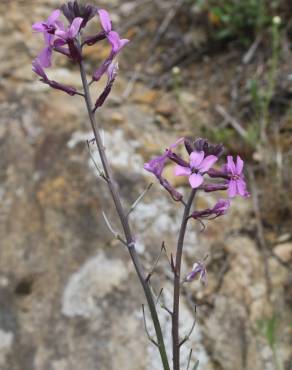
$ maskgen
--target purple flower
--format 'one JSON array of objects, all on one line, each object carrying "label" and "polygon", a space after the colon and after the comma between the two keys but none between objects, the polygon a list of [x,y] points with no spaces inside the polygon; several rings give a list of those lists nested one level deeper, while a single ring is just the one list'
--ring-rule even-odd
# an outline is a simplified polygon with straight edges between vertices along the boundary
[{"label": "purple flower", "polygon": [[109,14],[106,10],[102,9],[98,9],[98,13],[103,31],[105,32],[106,36],[110,43],[112,47],[112,54],[114,54],[114,56],[119,53],[119,51],[130,41],[127,39],[121,39],[118,33],[114,31],[112,31],[112,25]]},{"label": "purple flower", "polygon": [[247,197],[250,195],[249,194],[246,188],[246,184],[244,178],[243,169],[244,163],[242,159],[238,156],[237,155],[236,165],[233,160],[232,156],[227,156],[227,163],[225,166],[225,172],[229,175],[228,188],[228,194],[231,199],[237,195],[239,195],[243,197]]},{"label": "purple flower", "polygon": [[203,284],[207,284],[207,274],[206,267],[204,263],[199,261],[199,262],[194,263],[192,270],[187,275],[184,280],[184,282],[190,282],[194,280],[198,275],[199,277],[199,282],[200,280]]},{"label": "purple flower", "polygon": [[80,17],[76,17],[72,22],[69,27],[65,31],[64,27],[60,27],[55,31],[55,35],[62,39],[64,43],[64,44],[74,39],[77,35],[80,29],[83,19]]},{"label": "purple flower", "polygon": [[48,38],[47,34],[50,35],[54,35],[54,33],[58,26],[57,20],[59,17],[61,12],[59,12],[61,11],[57,9],[53,11],[46,21],[34,23],[32,26],[33,30],[37,32],[41,32],[45,34],[43,35]]},{"label": "purple flower", "polygon": [[228,185],[226,184],[219,183],[217,184],[214,183],[210,184],[204,184],[199,188],[206,192],[210,192],[226,190],[228,189]]},{"label": "purple flower", "polygon": [[160,183],[170,194],[175,201],[179,201],[184,197],[179,192],[174,189],[166,179],[162,177],[162,173],[166,162],[170,153],[173,153],[170,151],[185,139],[181,138],[180,138],[173,144],[160,156],[158,156],[154,158],[148,162],[144,164],[144,169],[153,174],[158,179]]},{"label": "purple flower", "polygon": [[98,81],[103,75],[107,70],[109,66],[115,57],[120,51],[130,40],[125,39],[121,39],[118,33],[112,30],[112,25],[109,14],[105,9],[98,9],[98,13],[103,31],[96,36],[92,36],[86,39],[85,43],[89,45],[93,45],[94,43],[103,39],[107,38],[111,45],[111,50],[110,54],[107,58],[102,64],[94,73],[92,77],[94,81]]},{"label": "purple flower", "polygon": [[188,166],[177,164],[175,168],[175,176],[188,176],[190,184],[192,188],[196,188],[200,186],[203,182],[203,174],[207,172],[210,168],[218,159],[218,157],[214,155],[208,155],[205,157],[205,151],[194,151],[190,153],[190,163],[186,165]]},{"label": "purple flower", "polygon": [[192,213],[189,217],[190,218],[199,219],[199,220],[203,218],[206,219],[213,219],[223,215],[226,214],[230,206],[230,201],[225,199],[219,199],[213,208],[208,208],[202,211],[196,211]]},{"label": "purple flower", "polygon": [[58,10],[54,10],[48,18],[47,21],[34,23],[32,27],[34,31],[43,33],[44,36],[45,46],[38,56],[37,58],[39,62],[42,67],[46,68],[51,66],[51,62],[52,52],[54,47],[53,45],[54,35],[57,28],[62,26],[62,23],[58,19],[60,15],[60,10],[56,9]]},{"label": "purple flower", "polygon": [[161,176],[166,162],[170,152],[172,148],[173,149],[180,143],[185,139],[181,138],[180,138],[173,144],[168,148],[165,151],[161,156],[154,157],[153,159],[148,162],[144,164],[144,169],[154,174],[157,178]]},{"label": "purple flower", "polygon": [[73,94],[74,96],[77,92],[75,88],[70,86],[64,85],[52,80],[49,80],[41,65],[37,59],[35,60],[34,60],[32,64],[33,66],[33,71],[41,77],[41,81],[47,84],[53,88],[63,91],[67,93],[72,96]]},{"label": "purple flower", "polygon": [[[54,45],[58,51],[59,51],[66,55],[66,54],[71,57],[74,61],[79,62],[81,61],[82,56],[78,46],[75,41],[75,39],[78,34],[80,30],[81,25],[83,21],[84,20],[80,17],[75,17],[69,27],[68,27],[66,31],[63,25],[62,25],[55,31],[55,35],[59,38],[55,40]],[[66,49],[62,49],[63,44],[64,45],[67,44],[68,46],[68,50]]]}]

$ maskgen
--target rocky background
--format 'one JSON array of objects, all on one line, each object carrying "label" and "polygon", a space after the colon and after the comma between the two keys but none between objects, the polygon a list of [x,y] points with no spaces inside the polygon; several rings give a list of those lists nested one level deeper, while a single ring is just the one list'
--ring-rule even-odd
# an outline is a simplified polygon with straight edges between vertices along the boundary
[{"label": "rocky background", "polygon": [[[12,1],[0,3],[0,200],[0,370],[161,370],[159,355],[145,336],[141,307],[144,299],[126,250],[112,238],[102,216],[104,209],[115,230],[119,228],[106,188],[98,178],[86,144],[92,137],[82,97],[70,97],[38,82],[31,70],[31,61],[41,47],[41,37],[31,33],[31,23],[47,18],[52,8],[60,6],[60,1]],[[291,365],[291,276],[289,272],[292,250],[289,211],[280,216],[277,207],[287,207],[287,202],[275,205],[275,195],[268,183],[272,179],[256,176],[257,188],[251,180],[249,189],[266,193],[269,201],[259,206],[264,215],[264,222],[258,218],[255,195],[248,200],[236,199],[228,215],[208,224],[204,233],[200,232],[200,225],[190,224],[182,270],[186,273],[195,261],[208,254],[208,287],[195,282],[185,288],[182,303],[181,333],[187,333],[194,319],[194,309],[197,304],[197,323],[190,341],[186,343],[182,356],[185,367],[189,350],[193,348],[192,362],[199,358],[201,370],[268,370],[289,369]],[[149,59],[149,40],[139,28],[139,4],[144,9],[158,6],[155,1],[120,2],[111,0],[97,2],[101,6],[112,9],[114,21],[132,42],[120,63],[120,73],[112,94],[98,116],[104,131],[104,139],[107,152],[112,161],[124,203],[130,206],[152,179],[143,169],[144,162],[183,135],[201,135],[206,124],[218,121],[212,109],[214,104],[221,103],[231,77],[237,72],[236,65],[226,65],[226,53],[197,60],[188,69],[192,83],[181,83],[177,99],[177,88],[153,88],[155,77],[133,78],[143,72],[144,61]],[[164,239],[169,254],[174,247],[182,210],[155,184],[132,214],[132,225],[138,241],[138,250],[146,268],[150,270]],[[158,293],[163,286],[162,300],[167,306],[171,301],[171,275],[166,257],[162,257],[152,281]],[[61,58],[56,58],[49,76],[80,87],[80,74]],[[108,51],[104,45],[88,50],[88,67],[97,66]],[[169,316],[161,309],[161,318],[169,350],[171,345]],[[203,30],[199,27],[190,34],[197,44],[206,42]],[[166,168],[169,177],[183,192],[185,183],[172,176],[171,168]],[[239,148],[242,153],[249,151],[237,140],[230,144],[229,151]],[[144,28],[153,33],[159,25],[150,19]],[[209,196],[198,200],[198,205],[205,206],[215,201]],[[258,238],[261,226],[271,251]],[[172,74],[166,72],[161,75],[170,86],[174,80]],[[93,144],[90,153],[97,157]]]}]

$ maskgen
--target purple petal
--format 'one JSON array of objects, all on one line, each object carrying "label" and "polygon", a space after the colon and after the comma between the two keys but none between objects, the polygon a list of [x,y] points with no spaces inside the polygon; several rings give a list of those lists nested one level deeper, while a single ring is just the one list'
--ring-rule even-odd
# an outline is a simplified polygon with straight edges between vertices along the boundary
[{"label": "purple petal", "polygon": [[228,186],[228,196],[231,198],[235,197],[237,193],[237,189],[236,182],[235,180],[230,180]]},{"label": "purple petal", "polygon": [[102,9],[99,9],[98,12],[101,24],[102,27],[105,32],[108,33],[112,30],[112,26],[109,14],[106,10]]},{"label": "purple petal", "polygon": [[192,188],[196,188],[200,186],[203,182],[203,177],[199,174],[192,173],[194,174],[190,175],[189,180],[190,184]]},{"label": "purple petal", "polygon": [[59,18],[60,14],[61,13],[59,9],[55,9],[57,10],[54,10],[48,18],[47,23],[47,25],[51,25],[52,24]]},{"label": "purple petal", "polygon": [[126,39],[121,39],[118,33],[114,31],[112,31],[108,33],[107,37],[112,46],[112,51],[115,55],[116,54],[130,41]]},{"label": "purple petal", "polygon": [[242,178],[236,181],[236,182],[238,194],[242,196],[242,197],[246,197],[247,196],[246,185],[245,181]]},{"label": "purple petal", "polygon": [[52,34],[50,34],[46,32],[44,32],[43,34],[44,38],[45,44],[46,45],[48,46],[53,44],[52,43],[54,39],[54,35]]},{"label": "purple petal", "polygon": [[65,31],[65,27],[63,23],[63,22],[58,20],[58,21],[55,22],[55,24],[59,30]]},{"label": "purple petal", "polygon": [[37,58],[37,59],[39,63],[43,68],[47,68],[51,66],[52,48],[51,46],[47,46],[41,51]]},{"label": "purple petal", "polygon": [[163,171],[167,158],[164,153],[162,156],[159,156],[155,157],[147,163],[144,164],[144,169],[152,173],[157,177],[160,178]]},{"label": "purple petal", "polygon": [[189,167],[185,167],[178,165],[176,165],[174,171],[175,176],[190,176],[191,174],[192,173],[190,168]]},{"label": "purple petal", "polygon": [[233,175],[235,175],[236,174],[236,170],[235,165],[233,159],[233,157],[231,156],[227,156],[227,168],[229,172]]},{"label": "purple petal", "polygon": [[194,169],[198,169],[199,164],[200,165],[204,158],[204,152],[202,151],[193,151],[190,155],[190,167]]},{"label": "purple petal", "polygon": [[67,42],[62,38],[63,39],[59,38],[54,41],[54,45],[55,47],[59,47],[65,45]]},{"label": "purple petal", "polygon": [[96,69],[93,75],[93,80],[95,81],[99,81],[100,79],[107,70],[111,62],[111,59],[106,59],[98,69]]},{"label": "purple petal", "polygon": [[208,155],[210,156],[205,157],[201,163],[198,167],[199,171],[203,173],[203,172],[207,172],[218,159],[218,157],[213,155]]},{"label": "purple petal", "polygon": [[78,33],[80,29],[81,23],[83,22],[83,18],[79,17],[76,17],[72,22],[69,28],[68,33],[68,38],[72,39],[75,38]]},{"label": "purple petal", "polygon": [[66,31],[59,29],[55,31],[55,35],[63,39],[64,40],[66,40],[68,37],[69,33]]},{"label": "purple petal", "polygon": [[118,71],[118,63],[111,62],[109,66],[108,67],[107,72],[108,80],[108,84],[112,82],[116,78]]},{"label": "purple petal", "polygon": [[224,215],[228,210],[230,206],[230,201],[226,199],[219,199],[213,208],[213,210],[218,216],[220,215]]},{"label": "purple petal", "polygon": [[241,156],[237,156],[236,168],[236,172],[239,176],[242,172],[244,163],[243,160],[239,157]]},{"label": "purple petal", "polygon": [[38,23],[34,23],[32,26],[32,29],[37,32],[42,32],[46,31],[46,27],[44,26],[43,22],[36,22]]},{"label": "purple petal", "polygon": [[37,59],[35,59],[32,63],[32,70],[41,77],[42,77],[43,80],[47,81],[48,79],[43,69],[39,63]]}]

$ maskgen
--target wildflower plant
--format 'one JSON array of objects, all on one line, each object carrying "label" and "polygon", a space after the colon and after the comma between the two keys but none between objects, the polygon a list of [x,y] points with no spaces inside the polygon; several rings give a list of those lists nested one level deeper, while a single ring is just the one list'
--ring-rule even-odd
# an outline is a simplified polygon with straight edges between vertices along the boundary
[{"label": "wildflower plant", "polygon": [[[130,40],[120,38],[119,34],[113,30],[112,22],[107,11],[90,5],[82,5],[75,1],[70,1],[59,9],[54,10],[47,20],[33,24],[32,28],[34,32],[42,33],[44,40],[44,46],[32,64],[34,72],[40,77],[40,81],[75,98],[83,97],[102,166],[100,176],[107,184],[123,232],[119,234],[114,232],[115,237],[126,246],[145,296],[155,331],[155,337],[151,337],[147,331],[148,337],[157,348],[159,352],[164,370],[170,370],[170,361],[165,346],[165,342],[150,279],[152,272],[147,274],[142,265],[136,250],[136,244],[130,222],[130,213],[146,193],[141,194],[128,211],[120,198],[118,186],[115,182],[113,174],[101,136],[99,125],[94,113],[103,105],[111,90],[117,76],[118,66],[115,58]],[[199,279],[203,284],[207,284],[207,276],[206,265],[204,261],[195,261],[192,270],[183,276],[181,269],[184,241],[188,222],[195,221],[212,220],[227,213],[231,205],[231,199],[237,196],[248,197],[243,171],[244,162],[238,155],[235,163],[232,157],[228,156],[225,165],[219,166],[224,150],[222,144],[212,145],[204,139],[179,138],[176,142],[168,147],[161,155],[149,160],[144,166],[145,170],[153,174],[162,188],[166,190],[173,200],[181,204],[183,211],[181,226],[179,231],[175,256],[171,254],[170,265],[173,277],[173,308],[165,308],[171,316],[172,322],[172,370],[180,370],[180,351],[181,347],[191,334],[193,326],[187,338],[180,339],[179,326],[179,314],[181,290],[181,284],[191,283],[195,279]],[[55,53],[61,54],[79,68],[83,89],[79,91],[73,86],[69,86],[50,79],[46,71],[51,65]],[[106,42],[110,44],[111,48],[109,55],[95,70],[91,71],[92,80],[88,82],[83,49],[98,42]],[[188,194],[181,194],[163,175],[164,168],[167,162],[174,162],[174,176],[187,176],[189,184]],[[213,207],[205,209],[194,209],[194,199],[201,193],[209,192],[226,191],[226,197],[218,200]],[[103,75],[107,75],[107,81],[100,95],[93,99],[89,90],[90,85],[98,82]],[[86,27],[88,22],[99,19],[100,27],[94,35],[86,35]],[[184,145],[186,157],[180,156],[177,152]],[[62,15],[67,19],[68,25],[63,24]],[[192,368],[197,370],[198,360]],[[113,232],[108,221],[105,215],[105,220]]]}]

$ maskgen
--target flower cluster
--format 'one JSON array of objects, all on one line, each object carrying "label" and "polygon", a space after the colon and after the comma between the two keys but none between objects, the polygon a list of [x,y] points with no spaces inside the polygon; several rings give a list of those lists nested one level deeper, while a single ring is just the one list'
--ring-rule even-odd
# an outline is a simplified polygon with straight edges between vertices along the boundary
[{"label": "flower cluster", "polygon": [[[227,163],[219,170],[212,167],[218,161],[224,150],[222,144],[212,145],[202,138],[193,141],[188,138],[180,139],[168,148],[163,155],[154,158],[144,165],[145,169],[155,175],[161,185],[169,191],[174,199],[178,201],[182,201],[182,195],[168,183],[162,176],[164,167],[167,160],[175,162],[174,172],[175,176],[186,176],[192,189],[202,190],[206,192],[212,192],[220,190],[228,190],[228,198],[232,198],[238,195],[245,197],[249,196],[244,178],[243,170],[244,162],[238,155],[235,163],[232,156],[227,156]],[[225,214],[228,210],[230,206],[230,199],[219,199],[214,207],[191,213],[190,218],[199,219],[212,219]],[[173,150],[183,141],[189,158],[189,161],[176,154]],[[220,179],[220,182],[206,182],[206,177]],[[165,186],[165,182],[167,182],[167,187]]]},{"label": "flower cluster", "polygon": [[[93,45],[102,40],[106,39],[112,47],[109,55],[106,59],[92,74],[92,81],[98,81],[105,74],[107,74],[107,82],[103,91],[96,101],[94,110],[102,105],[110,92],[116,76],[118,67],[115,58],[121,50],[130,40],[120,38],[119,34],[112,29],[112,24],[108,12],[103,9],[99,9],[94,6],[88,5],[82,5],[75,0],[61,6],[61,9],[54,10],[47,20],[40,22],[34,23],[32,27],[34,31],[43,34],[44,42],[44,47],[33,62],[33,71],[41,77],[41,81],[47,84],[53,88],[61,90],[71,95],[77,94],[82,95],[82,93],[78,93],[75,87],[64,85],[63,84],[49,79],[44,69],[51,67],[52,63],[53,52],[62,54],[71,60],[72,62],[80,65],[83,59],[82,52],[84,47]],[[83,30],[86,26],[88,22],[98,16],[102,28],[95,35],[83,36]],[[70,23],[66,26],[60,18],[63,15]]]}]

